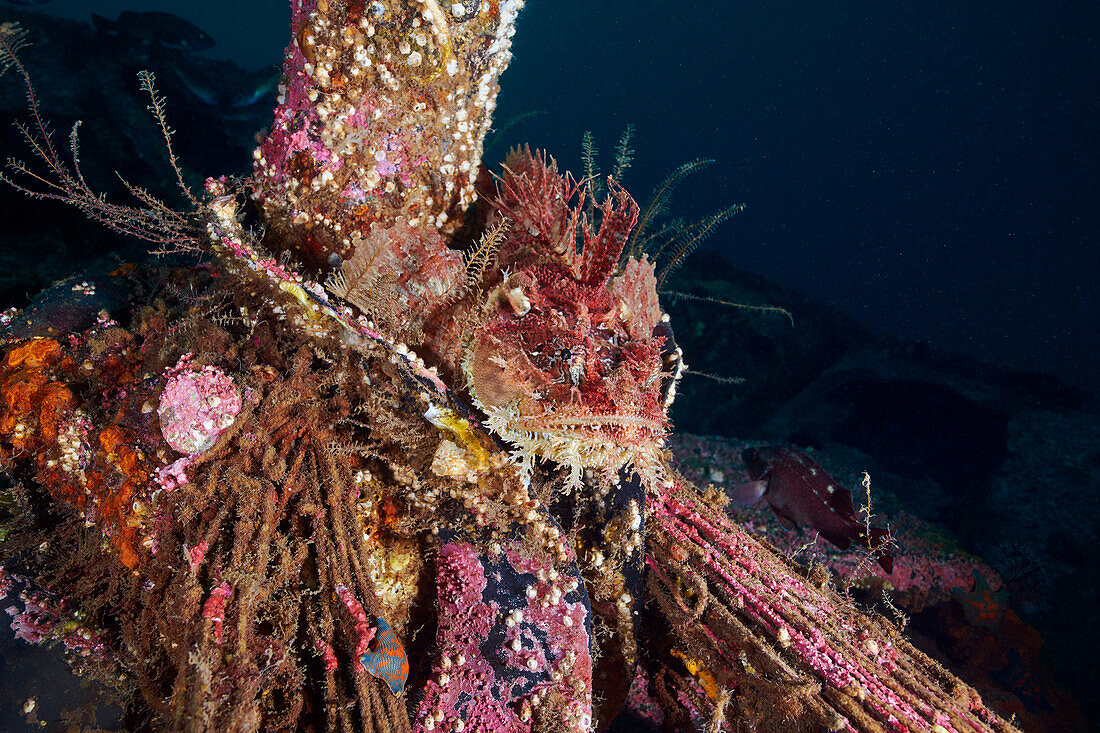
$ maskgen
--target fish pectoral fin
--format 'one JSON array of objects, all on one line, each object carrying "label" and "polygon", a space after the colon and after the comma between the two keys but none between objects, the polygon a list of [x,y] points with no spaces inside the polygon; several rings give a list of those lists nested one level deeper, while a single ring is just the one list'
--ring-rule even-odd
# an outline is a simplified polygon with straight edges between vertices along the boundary
[{"label": "fish pectoral fin", "polygon": [[797,523],[791,518],[777,510],[773,506],[773,511],[778,520],[783,527],[788,530],[793,530],[798,527]]},{"label": "fish pectoral fin", "polygon": [[733,502],[744,505],[751,505],[760,499],[764,494],[767,488],[767,479],[758,480],[741,483],[734,486],[727,492],[729,497]]}]

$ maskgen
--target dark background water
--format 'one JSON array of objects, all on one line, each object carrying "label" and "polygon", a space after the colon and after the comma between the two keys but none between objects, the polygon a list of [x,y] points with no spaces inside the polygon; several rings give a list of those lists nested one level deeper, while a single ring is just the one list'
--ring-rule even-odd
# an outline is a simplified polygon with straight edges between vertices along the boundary
[{"label": "dark background water", "polygon": [[1095,3],[952,2],[934,1],[885,4],[836,2],[638,3],[530,2],[521,27],[499,119],[528,108],[547,110],[530,124],[527,137],[574,161],[580,132],[591,128],[609,151],[619,130],[632,121],[637,127],[637,165],[629,182],[644,192],[677,163],[700,155],[717,159],[715,170],[684,187],[680,203],[701,213],[736,199],[748,208],[711,240],[733,261],[846,311],[874,329],[1018,366],[1051,371],[1078,383],[1100,386],[1093,355],[1100,344],[1100,310],[1095,283],[1100,267],[1096,246],[1097,57]]},{"label": "dark background water", "polygon": [[[675,205],[688,218],[741,200],[748,208],[707,242],[735,263],[849,313],[872,329],[1013,366],[1049,372],[1077,385],[1100,389],[1100,301],[1097,296],[1097,107],[1100,94],[1096,44],[1097,8],[1095,2],[906,2],[889,4],[779,1],[730,3],[606,2],[530,1],[520,18],[513,65],[504,77],[497,126],[525,112],[540,112],[501,134],[487,162],[521,141],[550,150],[567,168],[580,169],[580,135],[591,130],[607,166],[621,130],[633,123],[637,156],[625,182],[640,199],[676,165],[697,157],[715,158],[716,164],[683,187]],[[279,62],[286,39],[287,6],[283,0],[169,2],[57,0],[41,9],[86,20],[93,11],[113,18],[122,9],[166,9],[192,20],[220,42],[207,53],[253,68]]]}]

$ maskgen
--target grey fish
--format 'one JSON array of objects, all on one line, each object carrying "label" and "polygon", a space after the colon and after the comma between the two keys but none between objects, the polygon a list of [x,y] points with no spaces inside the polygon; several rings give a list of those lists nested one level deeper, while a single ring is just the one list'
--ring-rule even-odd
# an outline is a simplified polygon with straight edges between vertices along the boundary
[{"label": "grey fish", "polygon": [[190,22],[171,13],[152,11],[145,12],[123,11],[116,22],[94,13],[92,19],[97,31],[101,34],[118,38],[142,45],[157,45],[164,48],[193,52],[207,49],[215,45],[215,41],[206,33]]},{"label": "grey fish", "polygon": [[260,101],[268,100],[274,104],[276,89],[281,79],[281,67],[271,66],[233,78],[225,78],[203,74],[196,74],[173,65],[172,69],[185,89],[198,100],[211,107],[236,108],[248,107]]}]

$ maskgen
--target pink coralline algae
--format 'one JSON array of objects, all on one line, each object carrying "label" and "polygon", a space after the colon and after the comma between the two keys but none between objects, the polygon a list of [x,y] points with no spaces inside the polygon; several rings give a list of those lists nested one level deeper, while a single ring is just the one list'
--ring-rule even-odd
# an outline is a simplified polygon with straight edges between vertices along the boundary
[{"label": "pink coralline algae", "polygon": [[205,554],[209,548],[209,544],[204,540],[188,550],[188,560],[191,570],[194,571],[202,564]]},{"label": "pink coralline algae", "polygon": [[241,394],[229,376],[216,367],[207,366],[198,371],[192,371],[189,365],[191,354],[182,356],[178,364],[169,371],[169,378],[161,395],[158,410],[162,433],[167,443],[175,450],[189,456],[202,453],[213,447],[220,435],[233,424],[242,407]]},{"label": "pink coralline algae", "polygon": [[[889,520],[899,548],[895,555],[894,571],[887,579],[896,597],[900,594],[900,601],[912,611],[918,611],[927,606],[944,600],[957,590],[967,591],[975,587],[975,574],[996,590],[1004,584],[999,575],[985,562],[960,550],[942,539],[930,524],[900,511]],[[870,575],[867,565],[857,553],[846,553],[831,560],[829,564],[843,578],[857,580],[860,575]]]},{"label": "pink coralline algae", "polygon": [[315,646],[316,650],[321,654],[322,659],[326,673],[332,673],[339,667],[334,648],[326,642],[318,641]]},{"label": "pink coralline algae", "polygon": [[654,729],[660,729],[664,721],[664,714],[659,703],[654,700],[651,694],[649,676],[643,668],[639,668],[632,681],[624,705],[624,710],[635,717],[647,722]]},{"label": "pink coralline algae", "polygon": [[40,592],[27,589],[19,594],[18,599],[23,605],[22,611],[16,605],[4,609],[12,619],[11,625],[15,638],[33,644],[40,644],[44,642],[60,641],[67,650],[85,657],[95,654],[107,655],[107,635],[86,626],[80,615],[67,611],[64,599],[58,600]]},{"label": "pink coralline algae", "polygon": [[[530,731],[533,720],[554,721],[553,730],[588,730],[591,725],[591,660],[588,647],[587,610],[582,602],[570,602],[560,595],[562,588],[571,592],[572,580],[541,570],[534,574],[534,562],[502,557],[491,561],[479,558],[473,544],[454,542],[440,549],[437,562],[438,618],[438,655],[416,716],[419,731],[448,730],[459,720],[468,729],[506,733],[510,731]],[[525,582],[531,580],[523,592],[509,596],[503,588]]]},{"label": "pink coralline algae", "polygon": [[889,525],[895,539],[893,572],[887,576],[860,546],[842,552],[822,539],[814,539],[813,535],[785,530],[758,509],[738,508],[734,515],[740,519],[747,519],[747,526],[788,555],[822,562],[837,574],[842,581],[858,588],[889,590],[894,603],[913,613],[946,600],[957,590],[967,591],[975,586],[975,573],[996,589],[1002,586],[1000,576],[984,562],[939,539],[931,524],[901,512],[889,517]]},{"label": "pink coralline algae", "polygon": [[21,612],[15,605],[5,610],[13,619],[11,626],[16,638],[32,644],[37,644],[52,636],[59,620],[57,615],[37,598],[24,592],[20,597],[24,604],[24,608]]},{"label": "pink coralline algae", "polygon": [[357,642],[355,650],[355,657],[360,657],[368,651],[370,644],[376,633],[376,629],[372,627],[362,606],[350,591],[342,584],[337,584],[335,591],[350,612],[355,621],[355,628],[357,636]]},{"label": "pink coralline algae", "polygon": [[203,607],[203,617],[212,622],[215,643],[221,645],[223,638],[223,624],[225,617],[225,607],[227,599],[231,596],[232,590],[228,583],[224,581],[212,590]]}]

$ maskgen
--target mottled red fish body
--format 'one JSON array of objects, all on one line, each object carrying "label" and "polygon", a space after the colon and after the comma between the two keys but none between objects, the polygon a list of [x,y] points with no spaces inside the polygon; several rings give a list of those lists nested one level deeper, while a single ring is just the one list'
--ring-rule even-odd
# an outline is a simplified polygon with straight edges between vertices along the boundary
[{"label": "mottled red fish body", "polygon": [[838,548],[846,551],[853,541],[878,552],[878,563],[888,575],[892,572],[891,536],[887,530],[875,527],[868,529],[856,514],[850,490],[842,486],[811,458],[800,451],[785,447],[747,448],[741,454],[751,479],[766,482],[766,489],[763,495],[783,526],[789,529],[799,526],[814,530]]}]

